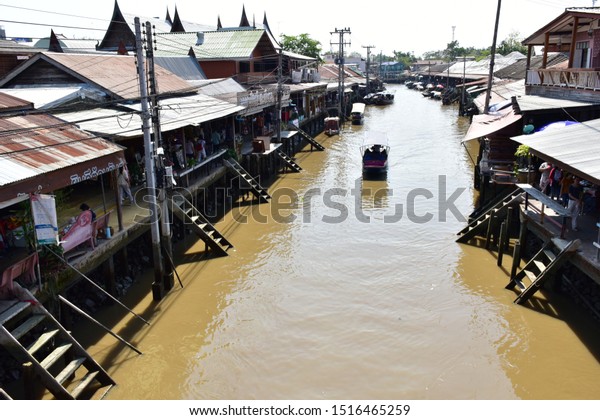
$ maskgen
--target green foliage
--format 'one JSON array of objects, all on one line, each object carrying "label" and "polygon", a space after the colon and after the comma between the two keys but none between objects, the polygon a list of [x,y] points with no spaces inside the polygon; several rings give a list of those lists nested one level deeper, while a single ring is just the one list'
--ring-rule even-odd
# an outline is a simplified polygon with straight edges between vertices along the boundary
[{"label": "green foliage", "polygon": [[528,145],[520,144],[522,145],[519,145],[514,155],[517,157],[527,157],[531,156],[530,153],[530,149]]},{"label": "green foliage", "polygon": [[519,38],[519,32],[511,32],[505,40],[503,40],[497,48],[497,53],[504,55],[506,55],[514,51],[521,52],[523,54],[527,54],[527,47],[522,45],[518,38]]},{"label": "green foliage", "polygon": [[308,34],[304,33],[296,36],[292,36],[281,34],[281,45],[284,51],[288,51],[318,59],[321,63],[321,43],[318,41],[310,38]]}]

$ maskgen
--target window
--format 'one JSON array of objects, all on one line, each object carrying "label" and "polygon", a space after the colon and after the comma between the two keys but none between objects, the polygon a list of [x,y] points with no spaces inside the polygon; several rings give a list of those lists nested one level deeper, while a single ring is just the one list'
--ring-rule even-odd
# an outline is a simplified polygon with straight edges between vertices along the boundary
[{"label": "window", "polygon": [[589,68],[590,66],[589,41],[583,42],[577,42],[574,57],[573,68]]}]

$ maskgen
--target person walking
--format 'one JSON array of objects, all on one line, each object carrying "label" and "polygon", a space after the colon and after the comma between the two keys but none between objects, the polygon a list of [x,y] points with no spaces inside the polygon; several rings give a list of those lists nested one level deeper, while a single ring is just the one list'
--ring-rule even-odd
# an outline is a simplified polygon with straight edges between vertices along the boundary
[{"label": "person walking", "polygon": [[131,205],[134,203],[134,198],[131,192],[130,186],[130,182],[128,177],[125,173],[122,166],[119,169],[119,174],[117,178],[117,181],[119,192],[120,203],[122,206],[124,198],[129,199]]}]

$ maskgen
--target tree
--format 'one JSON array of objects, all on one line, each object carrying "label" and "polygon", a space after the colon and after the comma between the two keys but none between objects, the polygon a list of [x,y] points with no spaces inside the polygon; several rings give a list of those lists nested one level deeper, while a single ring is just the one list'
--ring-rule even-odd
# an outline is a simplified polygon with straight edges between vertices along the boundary
[{"label": "tree", "polygon": [[281,45],[283,50],[315,58],[322,62],[321,55],[321,43],[318,41],[311,38],[305,33],[297,36],[290,36],[283,34],[281,36]]},{"label": "tree", "polygon": [[520,34],[517,32],[511,32],[506,39],[501,42],[497,49],[497,53],[504,55],[506,55],[513,51],[517,51],[523,54],[527,54],[527,47],[521,44],[518,38]]}]

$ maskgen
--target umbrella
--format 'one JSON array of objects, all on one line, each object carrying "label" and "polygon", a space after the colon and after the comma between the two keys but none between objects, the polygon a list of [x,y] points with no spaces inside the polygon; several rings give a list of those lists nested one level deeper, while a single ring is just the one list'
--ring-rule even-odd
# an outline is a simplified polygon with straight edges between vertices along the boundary
[{"label": "umbrella", "polygon": [[566,121],[559,121],[548,124],[542,127],[538,130],[535,131],[539,131],[537,132],[543,131],[560,129],[567,126],[579,123],[575,121],[564,120]]}]

